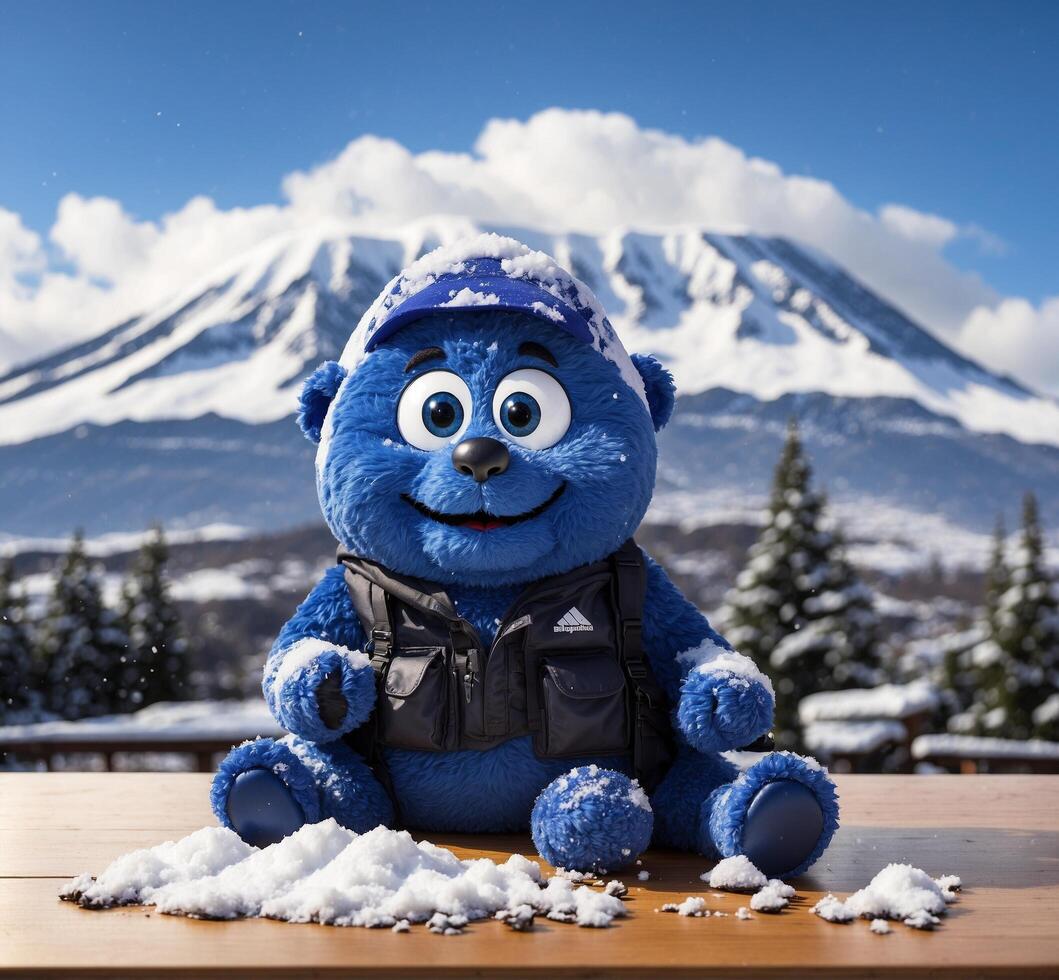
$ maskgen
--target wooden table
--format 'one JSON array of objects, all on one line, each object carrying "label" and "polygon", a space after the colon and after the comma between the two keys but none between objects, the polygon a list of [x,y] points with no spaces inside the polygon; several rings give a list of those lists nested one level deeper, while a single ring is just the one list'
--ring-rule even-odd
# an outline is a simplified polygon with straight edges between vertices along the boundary
[{"label": "wooden table", "polygon": [[[657,851],[644,856],[652,879],[641,884],[628,872],[630,917],[603,931],[543,921],[528,933],[514,933],[495,921],[472,924],[464,935],[443,937],[416,926],[409,934],[252,920],[209,922],[169,917],[138,907],[91,913],[56,900],[61,881],[85,870],[98,871],[120,853],[182,836],[212,821],[207,804],[208,777],[196,774],[0,774],[0,974],[23,976],[307,977],[352,976],[744,976],[960,976],[1059,976],[1059,776],[839,776],[844,824],[824,861],[801,880],[796,903],[781,915],[695,919],[653,912],[664,903],[704,893],[710,906],[732,912],[747,899],[734,895],[715,897],[697,878],[709,863],[698,857]],[[823,892],[847,893],[863,885],[889,861],[907,861],[934,874],[962,874],[963,896],[935,933],[917,932],[896,923],[890,936],[872,935],[863,920],[845,926],[826,923],[806,911]],[[432,838],[462,855],[485,855],[501,861],[512,851],[533,852],[527,837],[467,837],[439,834]]]}]

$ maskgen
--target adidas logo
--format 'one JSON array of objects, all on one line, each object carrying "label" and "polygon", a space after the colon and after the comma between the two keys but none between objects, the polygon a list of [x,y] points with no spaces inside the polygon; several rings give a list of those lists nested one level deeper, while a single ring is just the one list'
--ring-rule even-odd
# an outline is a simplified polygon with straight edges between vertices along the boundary
[{"label": "adidas logo", "polygon": [[576,607],[572,607],[553,627],[553,631],[559,633],[589,632],[594,630],[593,626]]}]

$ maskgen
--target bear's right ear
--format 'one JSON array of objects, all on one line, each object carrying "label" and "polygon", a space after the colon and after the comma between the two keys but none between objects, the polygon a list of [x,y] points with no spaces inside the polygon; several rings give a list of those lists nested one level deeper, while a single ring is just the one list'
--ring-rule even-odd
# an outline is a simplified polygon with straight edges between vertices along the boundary
[{"label": "bear's right ear", "polygon": [[325,361],[304,382],[300,397],[300,406],[297,418],[300,427],[305,435],[314,443],[319,443],[323,424],[329,407],[347,374],[347,370],[335,361]]}]

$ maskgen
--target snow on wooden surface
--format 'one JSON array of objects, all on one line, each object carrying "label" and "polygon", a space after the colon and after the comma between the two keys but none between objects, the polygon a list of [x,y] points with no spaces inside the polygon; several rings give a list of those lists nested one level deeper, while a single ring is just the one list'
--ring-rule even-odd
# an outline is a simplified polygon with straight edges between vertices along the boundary
[{"label": "snow on wooden surface", "polygon": [[355,834],[331,819],[305,826],[282,841],[261,849],[246,847],[232,831],[206,827],[181,840],[120,856],[94,880],[83,873],[60,889],[59,897],[92,909],[129,904],[153,905],[165,914],[214,919],[261,917],[292,922],[375,928],[426,922],[431,931],[451,936],[469,922],[497,916],[522,922],[526,906],[551,920],[601,928],[627,913],[612,881],[602,892],[558,874],[545,881],[539,865],[516,853],[501,865],[485,857],[463,861],[449,850],[381,826],[363,834]]},{"label": "snow on wooden surface", "polygon": [[[826,976],[879,980],[924,976],[945,980],[979,977],[1053,977],[1059,957],[1059,887],[1053,872],[1059,779],[1031,776],[835,776],[843,808],[842,826],[822,862],[792,884],[798,889],[789,906],[772,915],[749,911],[750,896],[714,891],[697,878],[711,863],[702,857],[668,850],[648,851],[637,866],[651,875],[642,883],[632,870],[619,874],[628,886],[627,915],[607,930],[568,928],[521,911],[516,918],[523,930],[492,919],[466,924],[462,936],[445,936],[453,917],[437,921],[437,929],[408,924],[361,933],[258,919],[221,923],[159,914],[157,908],[132,906],[93,913],[55,900],[60,881],[88,868],[100,870],[128,851],[182,838],[209,822],[209,774],[0,774],[0,973],[48,978],[177,976],[277,980],[365,977],[519,976],[556,980],[590,975],[652,977]],[[872,935],[868,919],[840,928],[807,913],[828,891],[842,899],[863,887],[874,872],[891,862],[907,863],[935,874],[958,869],[968,886],[941,928],[928,935],[895,923],[891,935]],[[434,835],[430,837],[464,861],[485,857],[501,866],[513,853],[535,857],[529,835]],[[655,908],[701,896],[710,916],[655,915]]]}]

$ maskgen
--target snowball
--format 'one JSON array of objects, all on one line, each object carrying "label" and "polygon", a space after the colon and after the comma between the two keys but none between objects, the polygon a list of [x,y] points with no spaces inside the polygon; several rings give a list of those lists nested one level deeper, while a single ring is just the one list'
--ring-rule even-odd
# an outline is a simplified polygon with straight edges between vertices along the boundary
[{"label": "snowball", "polygon": [[523,904],[511,909],[501,909],[495,914],[495,918],[503,922],[515,931],[525,931],[533,927],[535,911],[529,904]]},{"label": "snowball", "polygon": [[855,893],[847,900],[847,904],[855,914],[862,917],[907,918],[923,911],[933,914],[943,911],[946,903],[940,887],[924,871],[906,864],[889,864],[873,878],[867,887]]},{"label": "snowball", "polygon": [[637,877],[639,881],[646,881],[650,879],[650,874],[647,870],[642,870],[638,872]]},{"label": "snowball", "polygon": [[962,881],[960,877],[955,875],[948,875],[935,879],[935,883],[941,891],[944,899],[947,903],[956,902],[957,894],[962,889]]},{"label": "snowball", "polygon": [[680,903],[667,903],[662,906],[662,911],[667,912],[674,912],[681,916],[690,917],[707,917],[711,914],[706,908],[705,900],[699,896],[690,896]]},{"label": "snowball", "polygon": [[628,890],[624,883],[618,880],[611,880],[606,885],[604,889],[605,894],[620,898],[628,894]]},{"label": "snowball", "polygon": [[892,930],[887,920],[878,918],[872,920],[870,927],[872,933],[883,935],[891,933]]},{"label": "snowball", "polygon": [[955,900],[955,894],[962,884],[958,876],[947,876],[935,880],[920,869],[904,864],[891,863],[881,870],[866,887],[856,892],[843,902],[829,894],[810,910],[825,919],[835,922],[847,922],[856,917],[872,919],[900,919],[906,925],[919,929],[930,929],[940,921],[938,916],[944,913],[947,904]]},{"label": "snowball", "polygon": [[778,912],[789,905],[789,901],[795,894],[795,888],[777,879],[770,879],[764,887],[752,896],[750,903],[750,908],[756,911],[769,912]]},{"label": "snowball", "polygon": [[711,871],[700,876],[701,880],[706,881],[711,888],[729,891],[751,891],[765,887],[769,883],[765,875],[757,869],[745,855],[735,855],[719,862]]},{"label": "snowball", "polygon": [[814,905],[810,912],[828,921],[836,923],[845,923],[853,920],[857,915],[843,902],[830,893]]},{"label": "snowball", "polygon": [[744,906],[738,908],[735,914],[738,919],[743,920],[748,920],[752,918],[750,911]]}]

